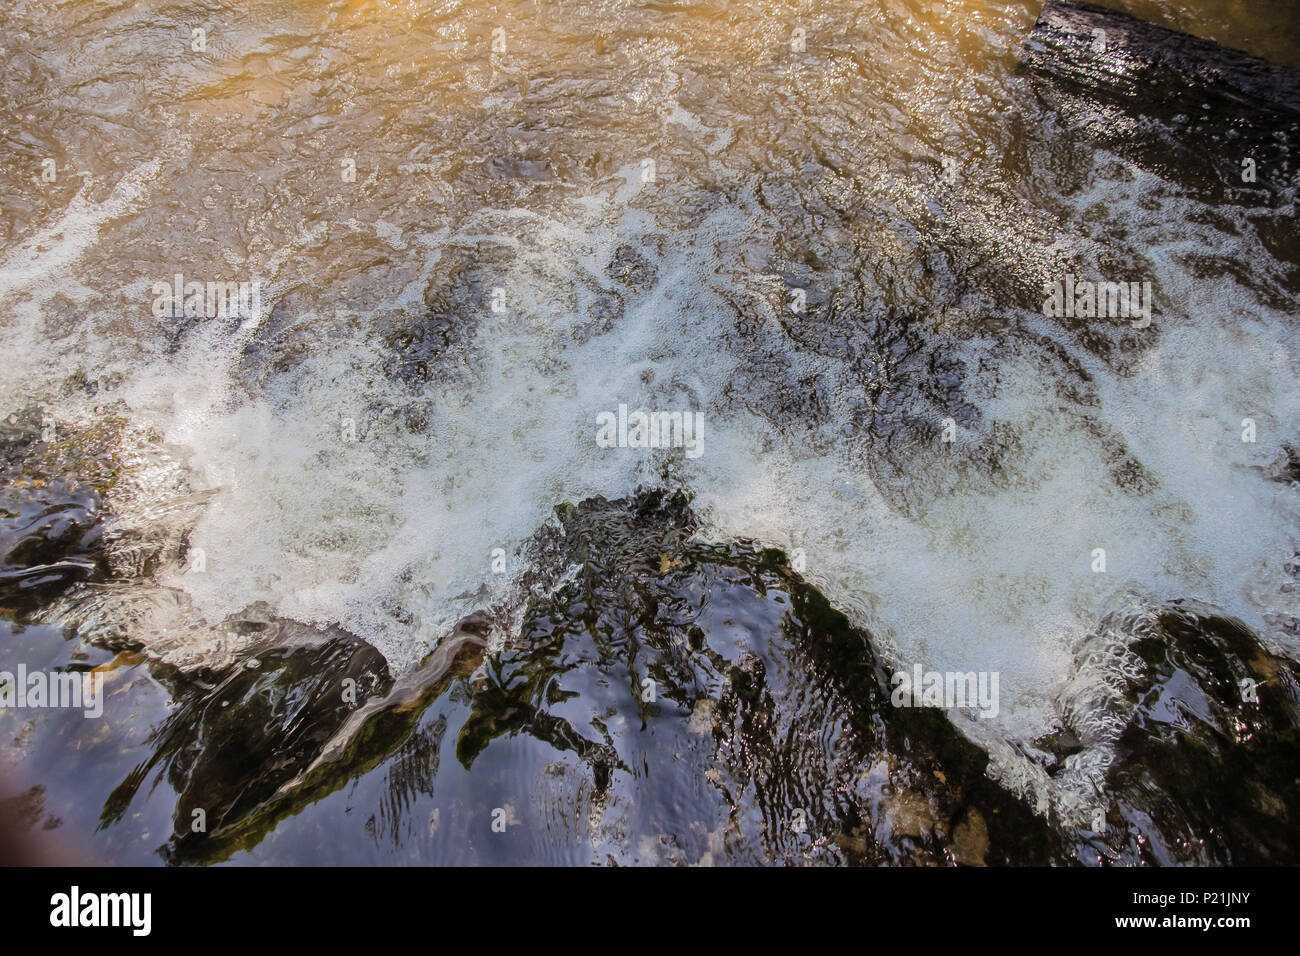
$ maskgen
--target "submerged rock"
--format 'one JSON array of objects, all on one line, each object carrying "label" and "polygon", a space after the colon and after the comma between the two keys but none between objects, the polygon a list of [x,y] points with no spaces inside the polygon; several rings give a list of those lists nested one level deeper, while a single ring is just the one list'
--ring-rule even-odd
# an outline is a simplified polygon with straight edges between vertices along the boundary
[{"label": "submerged rock", "polygon": [[100,497],[91,489],[72,480],[57,479],[47,484],[16,485],[0,488],[0,608],[11,611],[25,609],[78,581],[91,577],[98,571],[97,552],[101,537],[101,516]]},{"label": "submerged rock", "polygon": [[1269,653],[1245,627],[1230,619],[1174,607],[1159,616],[1159,629],[1129,646],[1135,665],[1126,669],[1125,698],[1131,708],[1118,742],[1119,757],[1107,776],[1107,829],[1116,862],[1170,865],[1293,865],[1300,857],[1300,671],[1293,662]]},{"label": "submerged rock", "polygon": [[159,851],[167,862],[180,864],[217,862],[258,843],[280,820],[366,773],[390,757],[412,732],[426,706],[444,690],[453,675],[464,676],[481,658],[482,638],[476,634],[476,620],[468,619],[412,672],[394,680],[382,655],[366,642],[337,628],[319,630],[291,621],[275,620],[271,642],[217,676],[214,687],[175,672],[164,678],[175,687],[176,706],[152,735],[153,755],[129,774],[108,798],[101,816],[105,826],[121,820],[151,774],[160,773],[176,792],[172,836]]},{"label": "submerged rock", "polygon": [[893,708],[870,640],[790,568],[782,554],[743,541],[710,545],[693,540],[694,521],[684,497],[647,493],[627,501],[592,500],[558,510],[562,526],[544,545],[561,574],[556,591],[531,603],[519,636],[497,657],[458,741],[458,756],[468,764],[495,739],[522,732],[579,756],[602,803],[621,806],[636,841],[650,839],[688,862],[1040,863],[1061,857],[1048,826],[985,775],[987,757],[936,710]]},{"label": "submerged rock", "polygon": [[[937,710],[893,708],[869,640],[791,570],[781,554],[741,542],[722,545],[693,542],[694,521],[684,498],[651,493],[616,502],[595,499],[558,509],[561,526],[542,531],[535,542],[536,577],[517,637],[484,658],[487,614],[465,620],[417,670],[394,681],[373,649],[353,637],[283,629],[276,647],[232,669],[211,689],[189,689],[157,735],[154,757],[131,774],[108,803],[105,819],[119,819],[153,768],[164,772],[177,794],[175,833],[162,852],[172,862],[211,862],[255,845],[273,825],[356,780],[352,800],[378,804],[364,832],[371,840],[413,841],[418,858],[479,862],[569,862],[1006,864],[1064,861],[1065,851],[1046,823],[984,774],[988,758]],[[191,831],[196,809],[204,811],[206,832]],[[428,834],[410,824],[419,817],[430,820]]]},{"label": "submerged rock", "polygon": [[[743,541],[704,543],[685,496],[646,492],[628,499],[564,505],[531,542],[528,590],[519,603],[463,619],[413,671],[394,676],[376,649],[352,634],[286,621],[260,605],[235,622],[253,632],[237,663],[218,670],[183,670],[139,658],[171,692],[173,704],[154,726],[146,759],[134,758],[101,810],[100,828],[116,828],[139,815],[135,802],[163,799],[172,831],[158,851],[171,864],[215,863],[234,858],[303,863],[391,859],[431,863],[885,864],[914,865],[1277,863],[1300,859],[1300,807],[1294,757],[1300,742],[1300,685],[1294,664],[1267,653],[1244,627],[1175,607],[1124,648],[1123,687],[1107,700],[1114,755],[1104,774],[1104,814],[1093,832],[1078,832],[1032,810],[989,775],[989,757],[936,708],[895,707],[869,634],[854,626],[791,568],[781,553]],[[1090,728],[1067,726],[1038,744],[1063,769],[1093,745]],[[110,723],[133,706],[124,696],[105,707]],[[513,636],[489,650],[489,636],[505,630]]]},{"label": "submerged rock", "polygon": [[164,858],[176,864],[225,858],[251,832],[260,838],[289,806],[277,797],[282,784],[320,752],[353,710],[356,701],[392,685],[384,659],[370,645],[340,631],[320,633],[302,625],[282,624],[279,642],[229,669],[213,688],[181,682],[176,693],[176,707],[153,733],[153,758],[137,768],[112,793],[101,812],[104,826],[121,820],[140,786],[155,769],[161,771],[177,794],[174,812],[175,834],[163,849]]},{"label": "submerged rock", "polygon": [[115,462],[103,451],[111,424],[75,442],[47,415],[33,406],[8,415],[0,424],[0,608],[12,612],[26,611],[70,586],[101,571],[102,520],[104,513],[102,493],[113,484]]},{"label": "submerged rock", "polygon": [[[161,568],[183,558],[192,521],[214,492],[192,492],[186,466],[156,431],[137,426],[103,407],[92,419],[73,422],[57,419],[39,407],[29,406],[0,419],[0,609],[23,619],[79,627],[90,623],[102,639],[107,621],[99,603],[139,600],[146,605],[158,590],[154,577]],[[120,647],[165,640],[134,618],[115,622]]]}]

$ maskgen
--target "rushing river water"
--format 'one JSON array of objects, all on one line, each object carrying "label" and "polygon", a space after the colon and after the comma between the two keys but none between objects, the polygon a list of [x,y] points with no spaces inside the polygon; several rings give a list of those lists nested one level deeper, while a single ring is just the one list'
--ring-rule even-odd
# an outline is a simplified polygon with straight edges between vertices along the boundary
[{"label": "rushing river water", "polygon": [[[1089,805],[1086,772],[1048,782],[1025,749],[1071,713],[1080,725],[1109,675],[1083,662],[1090,641],[1128,642],[1170,601],[1188,600],[1242,622],[1274,654],[1300,656],[1300,611],[1294,596],[1300,505],[1287,448],[1300,447],[1300,245],[1293,230],[1296,164],[1259,168],[1268,190],[1242,199],[1188,186],[1196,170],[1153,166],[1090,139],[1019,67],[1041,3],[919,0],[711,3],[232,0],[9,0],[0,16],[0,353],[0,412],[36,407],[61,435],[112,434],[111,518],[103,530],[110,579],[81,584],[41,605],[29,620],[74,632],[95,664],[126,641],[143,660],[202,676],[241,659],[258,630],[215,625],[271,617],[366,640],[391,679],[415,672],[466,615],[491,610],[482,634],[491,652],[516,645],[527,599],[538,594],[537,537],[559,505],[660,487],[688,493],[700,542],[750,539],[795,556],[795,567],[898,668],[999,674],[997,714],[954,721],[993,756],[994,773],[1039,806]],[[1300,64],[1296,4],[1129,3],[1132,12],[1288,64]],[[116,778],[86,773],[83,814],[66,792],[58,814],[112,859],[151,859],[170,807],[159,801],[109,824],[94,821]],[[1043,314],[1050,286],[1070,276],[1150,284],[1151,322]],[[694,448],[603,448],[598,422],[622,406],[699,416]],[[163,291],[178,283],[240,282],[255,290],[243,315],[172,314]],[[53,764],[14,758],[26,784],[69,778]],[[163,708],[168,692],[140,676],[131,709]]]}]

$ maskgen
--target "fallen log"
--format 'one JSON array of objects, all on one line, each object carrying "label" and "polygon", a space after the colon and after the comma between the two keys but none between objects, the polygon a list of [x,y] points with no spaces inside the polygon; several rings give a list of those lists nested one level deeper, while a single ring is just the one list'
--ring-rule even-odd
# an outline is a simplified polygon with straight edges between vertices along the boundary
[{"label": "fallen log", "polygon": [[1020,72],[1032,78],[1039,97],[1089,140],[1193,189],[1208,191],[1207,200],[1251,203],[1276,208],[1293,202],[1300,169],[1296,144],[1300,141],[1300,70],[1091,4],[1048,0],[1024,46]]},{"label": "fallen log", "polygon": [[1139,101],[1145,111],[1193,106],[1200,112],[1207,101],[1213,109],[1300,119],[1300,70],[1272,63],[1252,55],[1091,4],[1048,0],[1025,46],[1024,66],[1096,97],[1107,97],[1120,102]]}]

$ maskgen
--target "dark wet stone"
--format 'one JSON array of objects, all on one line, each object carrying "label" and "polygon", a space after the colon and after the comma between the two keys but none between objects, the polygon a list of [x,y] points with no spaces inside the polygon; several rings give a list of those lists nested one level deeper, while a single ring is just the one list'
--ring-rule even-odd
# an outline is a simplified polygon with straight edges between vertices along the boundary
[{"label": "dark wet stone", "polygon": [[[442,837],[420,857],[435,860],[452,844],[459,862],[621,862],[989,864],[1064,861],[1062,846],[1043,821],[986,776],[987,757],[935,709],[893,709],[867,634],[855,628],[789,568],[781,554],[741,542],[716,546],[693,542],[694,519],[684,498],[648,493],[619,502],[596,499],[557,509],[563,527],[544,530],[535,539],[536,582],[519,633],[497,654],[482,656],[493,617],[483,613],[464,620],[417,669],[394,681],[375,649],[349,635],[278,621],[266,626],[270,645],[205,685],[176,675],[178,704],[153,735],[153,757],[132,771],[103,808],[104,826],[121,819],[151,773],[162,773],[177,793],[173,835],[161,852],[173,863],[215,862],[256,846],[270,829],[353,781],[378,807],[364,830],[367,840],[400,842],[420,801]],[[489,828],[490,813],[503,813],[530,838],[501,840]],[[551,814],[590,820],[586,827],[560,832],[547,820]],[[207,832],[191,832],[196,809],[206,814]],[[356,680],[355,697],[345,700],[345,678]],[[540,803],[532,795],[539,787],[553,797]]]},{"label": "dark wet stone", "polygon": [[265,637],[258,650],[217,675],[195,670],[183,675],[159,664],[153,667],[160,679],[172,686],[176,705],[150,736],[151,757],[133,769],[108,798],[101,813],[101,826],[111,826],[122,820],[153,774],[162,775],[174,789],[173,833],[159,851],[172,864],[213,863],[255,845],[286,816],[294,814],[390,759],[401,760],[427,706],[446,689],[453,677],[464,678],[482,658],[482,617],[466,618],[414,671],[394,680],[382,655],[366,642],[335,627],[323,631],[272,616],[267,605],[257,605],[226,623]]},{"label": "dark wet stone", "polygon": [[[1293,664],[1265,652],[1248,630],[1229,620],[1176,607],[1159,616],[1160,626],[1130,645],[1116,757],[1105,780],[1105,825],[1095,833],[1067,835],[989,777],[987,756],[935,708],[894,708],[869,634],[856,628],[792,570],[781,553],[740,542],[697,541],[695,519],[685,497],[648,491],[618,502],[596,498],[557,509],[558,524],[541,529],[528,549],[534,570],[518,631],[492,654],[487,640],[511,615],[485,611],[462,621],[416,669],[395,678],[373,646],[338,629],[320,630],[276,617],[269,605],[256,605],[225,622],[256,650],[217,673],[147,665],[171,689],[175,704],[156,723],[146,760],[137,760],[103,805],[100,827],[116,828],[164,779],[175,796],[167,805],[173,831],[159,851],[167,862],[187,864],[288,853],[285,861],[352,860],[376,850],[430,863],[833,863],[906,865],[1280,863],[1300,859],[1300,800],[1294,756],[1300,743],[1300,679]],[[1068,726],[1029,747],[1053,775],[1085,747]],[[263,837],[285,826],[296,835],[267,848]],[[341,792],[357,827],[340,829]]]},{"label": "dark wet stone", "polygon": [[[738,318],[724,345],[739,359],[722,392],[726,403],[764,415],[779,432],[815,454],[847,454],[869,471],[880,492],[905,513],[919,512],[929,502],[949,494],[1006,487],[1015,476],[1003,464],[1018,459],[1023,436],[1008,424],[984,419],[968,391],[984,370],[962,355],[952,334],[914,316],[870,303],[859,289],[851,288],[837,295],[824,309],[809,312],[779,328],[754,301],[731,296]],[[1056,354],[1042,350],[1044,372],[1062,392],[1088,394],[1094,389]],[[960,441],[944,443],[941,437],[947,418],[961,431]],[[963,467],[954,469],[952,458],[960,457]]]},{"label": "dark wet stone", "polygon": [[38,406],[29,406],[0,419],[0,609],[25,613],[76,582],[105,575],[111,563],[101,535],[111,511],[111,496],[124,470],[121,442],[125,420],[105,413],[88,426],[76,427],[55,420]]},{"label": "dark wet stone", "polygon": [[581,569],[552,596],[531,604],[520,635],[496,658],[472,699],[472,714],[457,738],[457,757],[468,767],[497,742],[525,735],[573,757],[585,768],[595,803],[621,806],[628,845],[601,849],[615,860],[633,861],[645,840],[681,862],[1041,863],[1062,857],[1048,826],[985,776],[987,758],[937,710],[893,708],[869,640],[790,569],[781,554],[741,542],[716,546],[691,541],[695,523],[684,498],[648,493],[627,501],[592,500],[557,510],[564,529],[542,544],[560,567]]},{"label": "dark wet stone", "polygon": [[46,484],[22,484],[0,487],[0,606],[11,610],[27,608],[37,602],[45,600],[77,581],[84,580],[98,573],[98,553],[101,540],[101,508],[99,495],[91,488],[68,479],[56,479]]},{"label": "dark wet stone", "polygon": [[18,465],[42,440],[42,416],[39,408],[29,406],[0,420],[0,469],[7,476],[15,471]]},{"label": "dark wet stone", "polygon": [[[1300,134],[1300,71],[1114,11],[1086,4],[1049,0],[1025,44],[1022,68],[1041,82],[1035,87],[1044,101],[1089,139],[1169,178],[1204,192],[1210,198],[1269,205],[1289,188],[1298,172],[1295,161]],[[1252,157],[1256,166],[1255,182],[1243,181],[1241,160]],[[1112,110],[1139,122],[1116,122]],[[1294,241],[1286,257],[1295,262]]]},{"label": "dark wet stone", "polygon": [[1049,774],[1056,774],[1063,768],[1067,759],[1083,750],[1083,745],[1069,729],[1062,729],[1036,739],[1029,751],[1039,758]]},{"label": "dark wet stone", "polygon": [[1300,483],[1300,454],[1294,446],[1284,443],[1274,461],[1265,471],[1269,480],[1285,484]]},{"label": "dark wet stone", "polygon": [[1174,608],[1160,615],[1158,632],[1131,645],[1135,666],[1127,669],[1126,697],[1132,709],[1119,742],[1119,758],[1107,777],[1109,843],[1123,847],[1110,857],[1118,862],[1169,865],[1249,865],[1294,864],[1300,854],[1300,673],[1292,662],[1268,653],[1249,630],[1231,619]]},{"label": "dark wet stone", "polygon": [[291,622],[277,622],[279,633],[275,645],[246,658],[224,673],[213,688],[178,679],[177,706],[153,733],[153,757],[133,771],[108,799],[101,814],[104,826],[119,820],[152,770],[161,770],[177,794],[174,815],[175,833],[162,850],[165,860],[175,863],[222,860],[253,835],[255,841],[294,805],[299,794],[283,786],[316,759],[361,701],[392,686],[384,657],[362,640],[337,630],[322,632]]},{"label": "dark wet stone", "polygon": [[105,498],[116,483],[124,468],[120,447],[125,420],[106,413],[89,426],[75,428],[55,420],[38,406],[27,406],[0,419],[0,485],[42,484],[60,478],[76,479]]},{"label": "dark wet stone", "polygon": [[1066,0],[1047,0],[1025,45],[1025,64],[1064,82],[1071,82],[1094,93],[1139,101],[1148,107],[1180,108],[1195,101],[1198,108],[1208,100],[1248,110],[1300,117],[1300,71],[1195,36],[1144,21],[1113,9]]},{"label": "dark wet stone", "polygon": [[[519,629],[498,651],[486,653],[488,639],[511,615],[483,612],[463,620],[417,668],[395,679],[374,647],[337,629],[321,631],[275,617],[269,606],[254,606],[228,624],[255,639],[256,652],[220,673],[154,671],[172,688],[176,704],[155,728],[149,758],[133,768],[103,806],[102,826],[114,827],[160,774],[176,794],[163,858],[174,863],[210,863],[260,848],[265,835],[297,817],[291,860],[354,859],[376,847],[429,863],[830,863],[906,865],[1276,863],[1300,859],[1300,802],[1294,756],[1300,743],[1300,682],[1293,664],[1266,653],[1247,629],[1221,618],[1176,608],[1161,615],[1159,628],[1130,645],[1116,759],[1105,782],[1107,820],[1099,832],[1069,837],[988,776],[988,757],[937,708],[894,708],[872,642],[791,569],[782,554],[746,542],[702,543],[686,497],[646,491],[626,500],[593,499],[557,508],[558,524],[541,529],[528,551],[534,569]],[[1085,747],[1068,726],[1029,747],[1053,774]],[[345,790],[360,827],[338,836],[340,804],[326,798]],[[1242,693],[1246,680],[1259,682],[1255,701]]]},{"label": "dark wet stone", "polygon": [[514,252],[491,244],[485,244],[475,249],[450,249],[435,267],[424,295],[425,310],[421,312],[396,311],[376,317],[377,332],[384,346],[384,372],[391,379],[418,390],[429,381],[447,382],[465,379],[467,367],[474,362],[473,343],[480,321],[490,313],[492,288],[504,287]]}]

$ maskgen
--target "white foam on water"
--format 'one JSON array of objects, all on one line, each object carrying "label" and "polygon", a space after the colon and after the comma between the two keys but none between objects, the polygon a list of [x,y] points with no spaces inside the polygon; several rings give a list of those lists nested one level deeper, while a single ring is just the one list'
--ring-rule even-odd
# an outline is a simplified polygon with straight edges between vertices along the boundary
[{"label": "white foam on water", "polygon": [[[517,254],[501,281],[511,305],[500,317],[482,304],[471,369],[413,395],[375,371],[381,343],[319,340],[294,380],[253,397],[231,389],[231,372],[250,333],[201,327],[175,362],[137,370],[125,393],[130,405],[165,429],[167,441],[192,451],[193,487],[219,490],[189,539],[208,556],[203,575],[173,567],[161,580],[186,591],[209,622],[264,598],[292,618],[344,624],[374,642],[396,667],[419,659],[459,617],[502,597],[520,573],[519,547],[562,501],[624,496],[639,484],[657,484],[663,454],[596,447],[596,414],[619,406],[705,413],[704,456],[673,465],[715,536],[745,536],[806,553],[807,576],[879,639],[883,653],[900,666],[1001,672],[1000,724],[1008,735],[1037,733],[1052,723],[1073,649],[1106,612],[1135,597],[1152,602],[1189,597],[1215,604],[1285,643],[1265,619],[1284,605],[1282,565],[1295,548],[1295,491],[1263,476],[1300,409],[1288,316],[1272,313],[1229,282],[1197,279],[1181,261],[1163,216],[1142,211],[1142,183],[1107,185],[1111,213],[1141,231],[1161,301],[1194,306],[1184,318],[1155,317],[1154,340],[1127,377],[1091,360],[1101,419],[1157,479],[1155,490],[1136,496],[1114,486],[1099,444],[1024,342],[973,338],[962,346],[969,361],[995,359],[996,370],[967,388],[983,422],[1002,421],[1021,439],[1021,450],[1002,464],[1013,480],[1001,491],[974,486],[925,500],[918,514],[904,513],[877,487],[850,440],[823,458],[799,446],[807,422],[780,423],[725,401],[721,393],[738,360],[722,345],[736,315],[717,293],[716,263],[700,252],[753,228],[743,212],[724,207],[654,261],[660,280],[645,296],[629,295],[615,330],[578,344],[569,333],[587,319],[589,299],[555,297],[584,273],[599,278],[616,247],[656,232],[653,218],[613,196],[575,203],[568,221],[484,211],[451,234],[430,234],[430,270],[449,245],[493,239]],[[413,403],[429,416],[425,434],[407,431],[385,411]],[[1236,243],[1243,262],[1263,253],[1249,241],[1209,232],[1192,249]],[[373,308],[418,308],[419,283]],[[1240,442],[1241,418],[1258,421],[1257,444]],[[938,443],[917,453],[963,460],[957,451]],[[1093,548],[1106,548],[1107,573],[1091,571]],[[494,548],[507,553],[507,575],[492,574]],[[344,442],[341,423],[352,418],[361,440]],[[1024,321],[1060,333],[1028,311]]]},{"label": "white foam on water", "polygon": [[52,282],[80,258],[98,239],[100,227],[108,220],[123,215],[144,198],[149,183],[161,169],[164,160],[156,159],[139,165],[117,182],[108,197],[98,202],[90,201],[89,194],[96,184],[91,181],[82,186],[57,221],[41,229],[20,244],[0,265],[0,297],[26,290],[43,284],[50,295],[57,289]]},{"label": "white foam on water", "polygon": [[[48,395],[51,382],[40,380],[51,357],[50,344],[43,335],[42,311],[52,298],[59,294],[83,303],[93,294],[77,277],[74,268],[84,254],[97,243],[104,224],[126,214],[142,202],[165,161],[161,158],[135,166],[115,184],[108,196],[97,202],[89,198],[98,184],[92,180],[84,183],[55,222],[39,229],[20,243],[0,262],[0,306],[8,311],[7,321],[0,322],[0,341],[7,355],[29,357],[27,368],[0,377],[0,397],[10,406],[27,401],[34,387]],[[172,143],[167,155],[180,155],[188,147],[182,142]]]},{"label": "white foam on water", "polygon": [[[195,486],[220,490],[189,540],[206,554],[207,572],[195,576],[175,567],[163,581],[187,590],[206,619],[217,620],[257,599],[269,600],[283,613],[303,620],[339,622],[373,641],[397,667],[418,660],[462,616],[504,596],[523,568],[518,549],[560,503],[598,494],[616,498],[658,478],[650,456],[635,449],[599,449],[596,416],[623,403],[668,411],[698,410],[706,371],[691,366],[672,321],[691,306],[682,300],[666,308],[662,296],[681,293],[666,282],[646,301],[630,301],[616,330],[576,346],[568,333],[587,319],[584,304],[548,312],[544,305],[576,274],[601,271],[623,234],[616,228],[603,235],[589,222],[563,224],[521,214],[507,218],[484,212],[448,240],[470,243],[490,237],[523,253],[498,279],[511,301],[505,315],[493,314],[486,302],[464,321],[478,324],[472,365],[442,384],[428,383],[415,395],[366,364],[383,358],[382,347],[354,340],[316,342],[293,385],[228,404],[205,383],[226,380],[237,350],[203,337],[185,352],[192,395],[177,390],[173,370],[159,370],[151,389],[174,389],[168,441],[191,449]],[[425,433],[411,432],[392,411],[413,406],[429,417]],[[377,311],[419,307],[419,289],[374,305]],[[684,387],[647,387],[644,376],[680,377]],[[507,574],[493,574],[493,551],[505,550]],[[344,440],[349,420],[357,441]],[[514,243],[511,228],[528,241]],[[431,255],[431,269],[446,246]]]},{"label": "white foam on water", "polygon": [[[731,211],[719,212],[657,263],[660,281],[646,297],[631,296],[616,330],[578,345],[569,336],[585,309],[548,311],[554,283],[601,270],[618,244],[652,231],[645,217],[610,200],[598,216],[587,201],[568,223],[516,216],[511,234],[465,223],[463,236],[511,241],[520,255],[501,280],[513,303],[504,317],[482,310],[469,388],[458,378],[418,396],[430,424],[424,436],[381,421],[355,445],[340,441],[340,422],[372,404],[397,407],[411,398],[379,374],[359,374],[354,351],[323,346],[289,393],[257,398],[189,424],[168,437],[195,449],[195,472],[222,492],[191,537],[210,557],[206,577],[173,578],[213,618],[264,595],[289,616],[342,623],[371,640],[397,665],[418,659],[459,617],[502,596],[519,573],[518,549],[559,502],[626,495],[638,484],[657,484],[659,455],[595,446],[595,415],[619,406],[705,412],[704,456],[674,463],[714,536],[740,535],[807,553],[807,576],[879,639],[883,652],[899,666],[1001,673],[1001,732],[1023,737],[1051,726],[1075,648],[1107,612],[1131,600],[1203,599],[1284,641],[1267,623],[1268,612],[1285,607],[1283,563],[1296,547],[1295,490],[1268,480],[1258,467],[1274,459],[1300,404],[1287,320],[1219,282],[1197,279],[1161,246],[1169,241],[1158,220],[1146,213],[1158,294],[1202,304],[1183,319],[1156,317],[1154,341],[1127,376],[1090,361],[1100,405],[1095,414],[1157,479],[1153,491],[1134,495],[1113,484],[1102,448],[1024,342],[972,339],[969,359],[996,357],[997,372],[968,391],[983,420],[1006,423],[1022,444],[1003,464],[1012,479],[1003,491],[974,486],[925,500],[919,515],[900,512],[846,445],[826,458],[799,450],[802,422],[779,428],[764,416],[725,403],[720,393],[737,360],[719,345],[735,314],[712,290],[714,264],[698,251],[749,226]],[[1142,222],[1137,194],[1110,196],[1118,214]],[[1259,422],[1260,441],[1241,443],[1239,419],[1249,414]],[[507,575],[492,574],[492,549],[507,552]],[[1092,571],[1094,548],[1106,549],[1106,573]],[[938,444],[921,454],[961,456]]]},{"label": "white foam on water", "polygon": [[[1284,565],[1300,545],[1300,501],[1294,487],[1268,480],[1265,467],[1276,462],[1283,442],[1295,443],[1300,391],[1292,318],[1259,303],[1237,284],[1219,276],[1199,278],[1177,253],[1212,249],[1239,262],[1266,264],[1269,258],[1243,227],[1241,239],[1210,228],[1170,227],[1168,204],[1154,213],[1143,209],[1144,190],[1156,186],[1149,177],[1131,188],[1111,183],[1102,188],[1115,219],[1138,231],[1136,245],[1152,256],[1156,293],[1186,316],[1155,316],[1155,344],[1143,351],[1131,374],[1118,374],[1096,359],[1087,363],[1100,402],[1094,414],[1156,479],[1156,487],[1147,494],[1127,494],[1110,480],[1103,450],[1031,355],[1013,341],[992,343],[998,355],[981,399],[969,392],[984,422],[1002,421],[1021,439],[1021,452],[1002,463],[1015,479],[1009,488],[992,493],[975,488],[926,500],[919,520],[901,515],[874,491],[868,476],[834,460],[773,463],[761,456],[717,466],[731,475],[701,489],[701,498],[721,527],[806,551],[811,579],[873,631],[896,664],[937,670],[1001,672],[1002,709],[994,724],[1005,734],[1025,738],[1050,728],[1061,692],[1074,676],[1070,654],[1107,613],[1135,601],[1150,606],[1184,597],[1203,601],[1258,628],[1277,649],[1297,654],[1295,636],[1273,624],[1273,616],[1297,613]],[[1259,423],[1255,445],[1240,440],[1244,416]],[[1106,549],[1106,573],[1092,571],[1094,548]],[[1170,200],[1175,211],[1190,212],[1191,201]],[[920,454],[946,454],[939,445]]]}]

